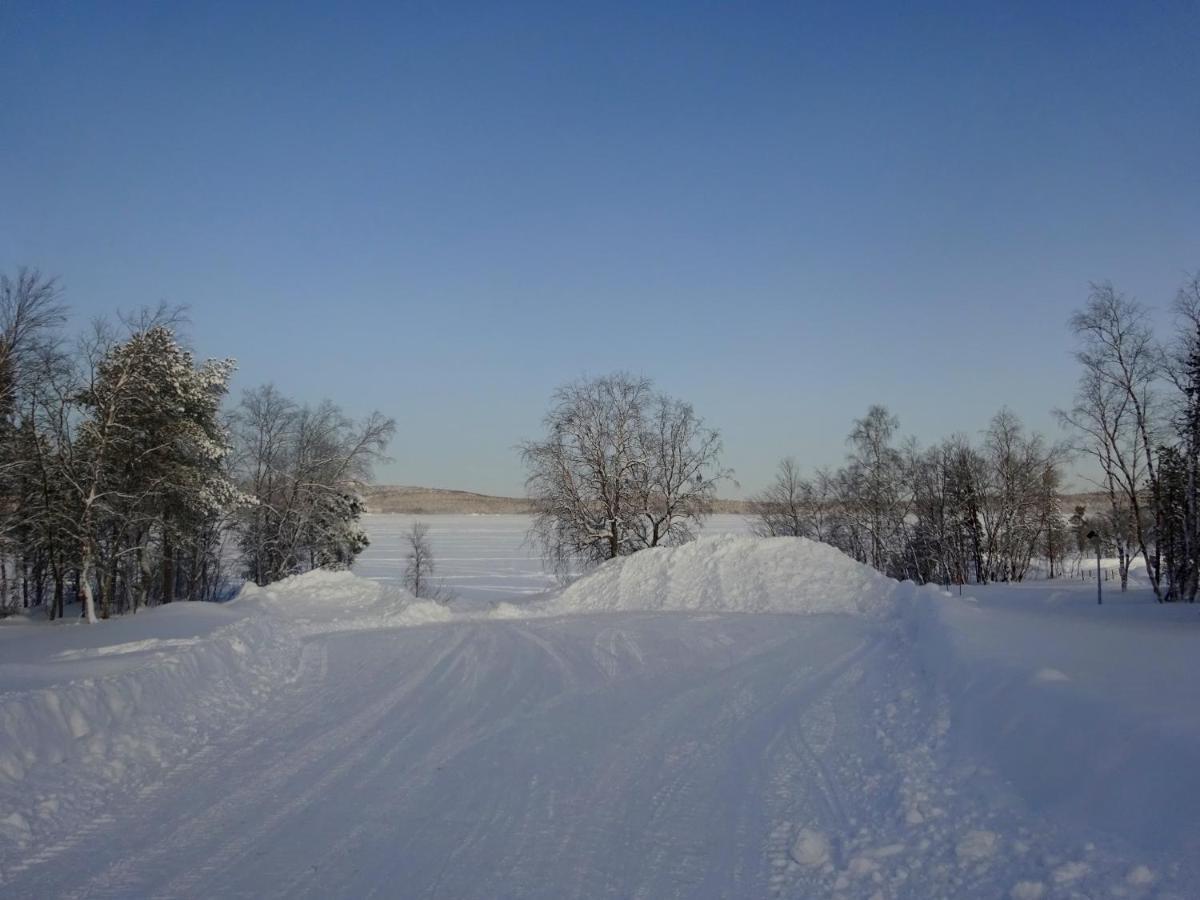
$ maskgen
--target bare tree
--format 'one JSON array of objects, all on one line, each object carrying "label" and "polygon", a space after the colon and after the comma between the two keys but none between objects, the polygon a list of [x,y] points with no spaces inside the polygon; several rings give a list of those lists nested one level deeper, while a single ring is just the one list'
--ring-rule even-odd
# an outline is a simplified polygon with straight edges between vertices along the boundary
[{"label": "bare tree", "polygon": [[988,482],[982,496],[980,511],[987,578],[994,581],[1020,581],[1025,577],[1034,555],[1039,550],[1052,514],[1048,506],[1058,480],[1064,449],[1056,445],[1048,445],[1039,434],[1027,434],[1019,419],[1009,409],[1001,409],[993,418],[985,433],[984,452],[987,462]]},{"label": "bare tree", "polygon": [[708,428],[689,405],[656,393],[650,380],[620,372],[606,377],[576,381],[560,388],[553,394],[551,410],[544,419],[546,437],[521,444],[522,458],[528,470],[527,490],[539,506],[532,532],[547,559],[562,575],[576,562],[595,563],[654,546],[677,544],[694,536],[694,529],[710,511],[717,484],[731,474],[720,466],[721,443],[718,432]]},{"label": "bare tree", "polygon": [[952,581],[961,585],[969,579],[969,573],[973,573],[976,583],[986,584],[988,571],[984,558],[984,541],[981,510],[988,481],[987,462],[964,435],[956,435],[942,442],[942,456],[946,482],[947,500],[953,522],[953,552],[957,560],[953,565]]},{"label": "bare tree", "polygon": [[428,536],[430,527],[424,522],[415,522],[405,537],[409,547],[403,579],[404,585],[414,597],[431,600],[444,604],[453,598],[443,585],[433,582],[436,564],[432,546]]},{"label": "bare tree", "polygon": [[[30,516],[30,496],[34,488],[35,473],[32,468],[33,443],[38,439],[29,413],[36,406],[41,365],[45,358],[53,353],[59,339],[58,329],[65,319],[65,310],[60,301],[60,292],[55,279],[43,277],[37,270],[18,269],[15,279],[0,274],[0,615],[4,615],[21,603],[28,603],[27,589],[30,565],[37,569],[44,557],[31,541],[36,530]],[[15,591],[19,581],[21,585],[21,597]]]},{"label": "bare tree", "polygon": [[649,413],[638,438],[639,453],[644,461],[634,472],[639,515],[631,519],[631,525],[643,546],[677,545],[695,538],[695,529],[711,512],[717,481],[732,475],[719,465],[722,443],[718,432],[707,427],[690,404],[662,395],[656,395],[651,402]]},{"label": "bare tree", "polygon": [[851,447],[843,477],[843,505],[852,526],[863,538],[865,561],[880,571],[889,572],[893,569],[903,535],[910,499],[903,456],[892,444],[899,427],[899,420],[881,405],[873,405],[862,419],[857,420],[847,441]]},{"label": "bare tree", "polygon": [[45,277],[36,269],[20,268],[15,279],[0,274],[0,414],[9,420],[17,412],[19,395],[37,378],[38,363],[44,349],[56,342],[55,330],[65,322],[65,308],[61,301],[61,291],[55,279]]},{"label": "bare tree", "polygon": [[798,463],[793,457],[786,457],[778,464],[775,480],[761,493],[751,499],[750,504],[752,519],[751,529],[757,535],[767,537],[785,536],[808,537],[812,536],[813,486],[801,476]]},{"label": "bare tree", "polygon": [[347,568],[369,542],[357,523],[363,510],[359,490],[371,477],[373,465],[381,460],[396,427],[393,420],[375,412],[356,424],[329,400],[315,406],[299,406],[270,386],[247,392],[234,416],[235,471],[240,487],[254,499],[241,524],[240,546],[246,575],[262,585],[311,568]]},{"label": "bare tree", "polygon": [[[1084,369],[1075,410],[1063,420],[1083,429],[1092,455],[1099,458],[1103,470],[1114,472],[1112,491],[1120,488],[1129,507],[1138,550],[1145,558],[1149,580],[1157,598],[1162,599],[1160,549],[1147,532],[1162,533],[1164,513],[1155,455],[1159,440],[1159,409],[1155,387],[1163,373],[1163,355],[1152,335],[1145,307],[1115,290],[1109,282],[1093,284],[1087,305],[1073,316],[1070,324],[1081,344],[1076,356]],[[1149,489],[1148,504],[1142,496],[1143,478]]]}]

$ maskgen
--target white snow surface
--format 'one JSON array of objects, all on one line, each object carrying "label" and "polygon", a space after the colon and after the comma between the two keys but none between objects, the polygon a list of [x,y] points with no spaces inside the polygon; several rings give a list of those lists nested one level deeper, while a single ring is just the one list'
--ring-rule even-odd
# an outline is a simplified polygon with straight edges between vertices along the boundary
[{"label": "white snow surface", "polygon": [[[447,515],[369,514],[362,519],[372,542],[355,564],[355,574],[387,584],[400,584],[407,561],[405,537],[416,522],[426,524],[436,563],[434,580],[459,599],[459,608],[485,608],[498,602],[514,602],[550,591],[560,587],[553,574],[546,572],[536,543],[529,537],[530,519],[529,515],[495,515],[463,514]],[[749,534],[750,522],[745,517],[734,514],[717,514],[705,520],[702,535]]]},{"label": "white snow surface", "polygon": [[778,612],[811,614],[836,613],[882,618],[895,612],[898,595],[912,596],[914,585],[898,583],[857,562],[828,545],[801,538],[760,538],[727,534],[700,538],[678,547],[650,549],[605,563],[545,604],[548,613],[633,611]]},{"label": "white snow surface", "polygon": [[623,897],[1190,897],[1200,875],[1200,697],[1194,676],[1200,632],[1196,608],[1154,606],[1140,590],[1097,607],[1087,582],[975,588],[964,598],[889,581],[822,544],[718,536],[608,564],[555,595],[534,595],[525,573],[508,603],[465,598],[447,607],[416,600],[386,579],[317,572],[243,594],[226,605],[177,604],[95,626],[22,622],[0,625],[0,896]]},{"label": "white snow surface", "polygon": [[244,604],[258,604],[271,614],[293,625],[305,634],[409,626],[451,621],[456,617],[448,607],[430,601],[418,600],[400,586],[366,579],[346,571],[317,571],[292,577],[263,588],[250,584],[244,586],[235,601]]}]

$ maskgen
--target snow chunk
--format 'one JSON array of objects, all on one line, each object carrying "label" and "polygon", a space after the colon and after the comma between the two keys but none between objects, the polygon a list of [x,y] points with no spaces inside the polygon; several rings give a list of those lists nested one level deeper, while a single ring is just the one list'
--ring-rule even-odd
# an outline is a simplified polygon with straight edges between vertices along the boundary
[{"label": "snow chunk", "polygon": [[964,862],[979,862],[990,858],[995,855],[999,842],[999,837],[995,832],[984,830],[976,830],[970,832],[958,842],[955,851],[958,858]]},{"label": "snow chunk", "polygon": [[25,845],[32,836],[32,831],[26,819],[19,812],[13,812],[0,819],[0,833],[12,839],[20,845]]},{"label": "snow chunk", "polygon": [[1058,669],[1052,668],[1041,668],[1034,677],[1034,680],[1038,682],[1056,682],[1071,681],[1070,677]]},{"label": "snow chunk", "polygon": [[1039,900],[1044,896],[1045,890],[1045,886],[1042,882],[1034,881],[1019,881],[1012,889],[1010,893],[1011,900]]},{"label": "snow chunk", "polygon": [[1129,884],[1133,886],[1147,886],[1155,881],[1156,876],[1150,868],[1144,865],[1138,865],[1128,873],[1125,880]]},{"label": "snow chunk", "polygon": [[1053,880],[1058,884],[1068,884],[1076,881],[1085,876],[1089,872],[1090,868],[1085,862],[1068,862],[1056,868],[1052,874]]},{"label": "snow chunk", "polygon": [[791,856],[796,862],[805,867],[816,868],[826,865],[831,860],[831,847],[828,837],[822,833],[809,828],[803,828],[796,837],[791,850]]}]

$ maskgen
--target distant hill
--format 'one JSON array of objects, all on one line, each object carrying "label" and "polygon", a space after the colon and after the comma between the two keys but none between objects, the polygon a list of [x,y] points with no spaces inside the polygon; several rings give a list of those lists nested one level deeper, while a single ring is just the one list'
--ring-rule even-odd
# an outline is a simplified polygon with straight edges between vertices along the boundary
[{"label": "distant hill", "polygon": [[503,514],[531,513],[533,509],[532,501],[524,498],[500,497],[459,490],[397,485],[373,485],[365,489],[364,494],[367,510],[374,513],[429,514],[470,514],[474,513]]},{"label": "distant hill", "polygon": [[[533,503],[530,499],[495,496],[460,490],[398,485],[371,485],[364,490],[364,498],[368,512],[422,515],[445,514],[528,514],[534,511]],[[742,514],[747,510],[746,500],[717,500],[713,512]]]}]

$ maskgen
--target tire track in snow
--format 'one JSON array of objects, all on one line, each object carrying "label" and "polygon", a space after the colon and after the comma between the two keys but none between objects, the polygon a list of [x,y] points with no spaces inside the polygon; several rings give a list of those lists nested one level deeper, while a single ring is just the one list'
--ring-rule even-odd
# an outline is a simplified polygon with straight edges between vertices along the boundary
[{"label": "tire track in snow", "polygon": [[365,739],[391,712],[417,690],[445,664],[454,665],[453,655],[465,644],[469,630],[460,628],[452,642],[384,696],[333,730],[312,741],[301,753],[290,755],[274,769],[259,775],[262,784],[253,796],[232,796],[214,818],[229,820],[231,810],[238,808],[258,809],[262,800],[275,794],[277,787],[292,782],[299,773],[320,761],[335,757],[332,766],[281,805],[272,808],[266,817],[252,827],[240,829],[236,836],[225,840],[218,850],[209,856],[206,864],[173,881],[157,896],[186,897],[199,895],[198,887],[210,876],[225,870],[238,860],[250,854],[258,841],[312,802],[359,765],[375,747]]},{"label": "tire track in snow", "polygon": [[[802,725],[802,716],[819,702],[828,698],[862,661],[879,652],[885,643],[884,636],[876,634],[867,638],[807,676],[799,686],[785,688],[773,704],[764,707],[758,714],[754,730],[760,733],[755,745],[761,749],[745,761],[750,781],[736,792],[735,830],[738,840],[729,844],[725,856],[726,864],[711,869],[719,875],[726,872],[732,883],[729,888],[736,896],[742,880],[750,878],[754,869],[765,872],[764,881],[770,882],[775,860],[770,851],[773,829],[769,828],[767,783],[770,779],[772,748],[782,743],[790,747],[792,737]],[[828,807],[841,822],[848,821],[837,783],[809,747],[809,753],[818,766],[806,768],[806,783],[815,782]],[[762,846],[750,843],[755,817],[767,837],[766,853]]]},{"label": "tire track in snow", "polygon": [[[356,758],[353,748],[354,740],[367,731],[464,640],[463,634],[437,657],[336,728],[310,737],[264,770],[250,762],[279,738],[259,721],[251,723],[260,733],[219,760],[219,767],[206,773],[220,799],[178,824],[165,835],[160,831],[142,836],[147,839],[75,890],[60,895],[66,897],[193,896],[192,885],[250,850],[250,830],[229,838],[230,830],[218,827],[223,822],[236,821],[239,811],[248,810],[251,820],[265,810],[274,810],[252,830],[255,837],[267,832],[280,818],[275,801],[281,788],[298,774],[341,750],[346,751],[319,781],[323,787]],[[215,842],[216,846],[206,855],[207,863],[157,890],[144,884],[172,854],[183,848],[194,848]],[[325,691],[316,691],[300,699],[299,705],[273,711],[272,721],[307,721],[309,714],[327,705],[332,698]],[[313,658],[317,668],[310,674],[307,686],[312,688],[325,670],[326,648],[320,647]],[[146,808],[133,804],[128,815],[134,830],[145,830]],[[316,793],[308,789],[285,805],[290,810],[307,802]],[[179,811],[167,810],[161,819],[178,823]],[[231,784],[223,773],[239,774],[243,782]],[[176,784],[189,773],[184,771],[170,780]]]},{"label": "tire track in snow", "polygon": [[[471,692],[464,693],[451,689],[445,692],[447,699],[440,719],[452,723],[449,733],[436,739],[397,781],[395,776],[387,779],[388,802],[398,806],[410,792],[427,784],[466,749],[519,724],[515,715],[477,726],[470,709],[462,710],[463,698],[472,696]],[[473,640],[466,642],[471,651],[457,655],[456,662],[468,670],[470,684],[474,687],[486,680],[480,677],[490,671],[479,654],[478,645],[486,641],[489,648],[488,656],[498,661],[502,656],[497,650],[496,634],[503,634],[529,640],[527,629],[518,625],[499,623],[493,627],[473,629]],[[389,745],[357,779],[356,787],[369,785],[395,768],[397,760],[410,750],[404,738],[393,740],[394,733],[389,733]],[[338,858],[373,829],[375,822],[365,819],[323,847],[321,854],[312,861],[312,868],[320,869],[325,860]],[[447,859],[447,867],[454,857],[467,853],[480,834],[492,827],[495,816],[490,821],[478,816],[470,833]],[[544,638],[531,641],[563,671],[564,680],[573,685],[578,683],[573,671],[569,671],[564,658]],[[279,879],[281,897],[293,895],[309,877],[309,872],[285,873]],[[367,892],[367,896],[392,892],[393,885],[375,885]],[[441,721],[418,721],[413,730],[437,728]],[[540,702],[542,706],[558,702],[564,692],[560,691]]]},{"label": "tire track in snow", "polygon": [[[786,743],[785,727],[827,696],[849,666],[872,650],[872,634],[836,621],[833,631],[766,627],[748,618],[693,625],[677,616],[625,620],[544,624],[479,623],[411,630],[394,656],[379,635],[314,639],[318,647],[338,648],[341,665],[325,688],[271,713],[249,742],[210,762],[202,784],[176,801],[122,815],[99,836],[98,851],[120,834],[124,856],[91,877],[73,896],[193,896],[242,893],[321,896],[486,896],[487,891],[582,897],[765,894],[770,801],[766,779],[793,750]],[[621,659],[630,677],[611,680],[591,651],[598,645]],[[206,807],[198,801],[206,788],[224,799]],[[38,895],[60,894],[52,874]],[[792,678],[806,658],[819,664]],[[629,644],[644,650],[642,668]]]},{"label": "tire track in snow", "polygon": [[[374,836],[389,809],[401,809],[412,792],[427,786],[464,751],[497,734],[519,726],[522,718],[558,702],[579,681],[563,655],[543,637],[531,642],[539,651],[536,657],[525,656],[526,667],[542,668],[542,664],[530,660],[549,659],[565,685],[522,713],[487,719],[498,704],[475,704],[476,692],[482,687],[498,690],[514,702],[520,694],[519,684],[497,682],[493,675],[509,666],[513,652],[531,638],[525,627],[507,623],[470,627],[455,650],[449,666],[420,681],[409,703],[396,710],[398,722],[391,718],[369,734],[360,754],[361,764],[354,766],[338,790],[367,798],[355,823],[322,843],[316,853],[305,857],[305,867],[282,865],[259,871],[279,897],[305,893],[320,895],[320,889],[314,890],[314,874],[348,855]],[[447,860],[470,852],[471,845],[493,829],[506,811],[496,799],[486,814],[482,811],[473,818],[470,829]],[[356,889],[356,893],[394,895],[395,885],[386,871],[380,883]],[[439,710],[433,718],[408,711]],[[500,708],[514,706],[513,702],[501,701]],[[403,843],[395,844],[397,854]]]},{"label": "tire track in snow", "polygon": [[[152,802],[168,787],[188,778],[192,773],[204,767],[230,739],[236,740],[255,723],[250,717],[225,733],[221,742],[210,741],[181,760],[164,768],[158,777],[136,789],[133,802],[139,807]],[[104,813],[74,831],[64,839],[42,848],[35,854],[8,868],[5,883],[18,875],[46,864],[63,854],[96,841],[119,820],[113,813]],[[324,647],[315,647],[306,641],[301,648],[301,654],[297,669],[287,687],[288,692],[306,694],[324,679],[327,668],[327,655]],[[249,745],[248,752],[262,743],[266,739],[260,738]]]},{"label": "tire track in snow", "polygon": [[[648,763],[656,754],[642,745],[662,745],[701,722],[709,723],[711,734],[729,733],[728,744],[704,742],[704,734],[671,781],[652,795],[645,816],[625,820],[623,827],[629,858],[642,860],[638,876],[660,872],[674,864],[673,883],[690,885],[700,896],[737,894],[754,869],[766,863],[760,846],[751,842],[756,818],[762,818],[766,755],[792,721],[828,694],[849,669],[882,646],[881,638],[866,638],[810,674],[797,688],[781,687],[777,696],[748,699],[741,691],[727,689],[725,683],[773,684],[773,680],[753,676],[790,665],[793,640],[773,644],[762,652],[723,668],[672,700],[673,707],[638,744],[639,761],[625,761],[626,772],[655,771]],[[728,816],[733,823],[733,839],[717,849],[686,860],[675,859],[680,847],[666,840],[652,849],[645,846],[646,836],[662,829],[673,817],[701,823],[720,814],[712,806],[736,797]],[[598,889],[633,896],[655,896],[658,889],[645,881],[638,886],[628,876],[622,885],[594,885]],[[627,789],[610,792],[621,799],[639,794],[636,782]],[[712,773],[725,788],[716,790],[716,798],[707,795]],[[721,761],[713,754],[729,750],[735,757]],[[576,896],[592,896],[591,886],[575,892]],[[618,821],[620,810],[611,807],[607,815]]]}]

